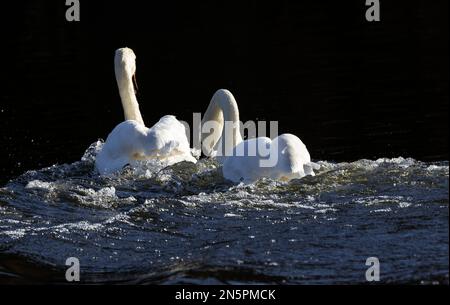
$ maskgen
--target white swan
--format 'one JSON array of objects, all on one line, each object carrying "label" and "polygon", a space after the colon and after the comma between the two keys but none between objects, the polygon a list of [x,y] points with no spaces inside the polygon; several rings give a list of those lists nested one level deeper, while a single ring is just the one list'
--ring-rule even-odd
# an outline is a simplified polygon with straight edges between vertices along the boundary
[{"label": "white swan", "polygon": [[[212,133],[202,134],[202,149],[205,154],[212,157],[216,157],[223,166],[222,171],[225,178],[234,182],[251,183],[261,178],[266,177],[276,180],[288,181],[292,179],[299,178],[309,175],[314,175],[314,170],[319,167],[311,162],[310,155],[306,147],[297,136],[290,134],[283,134],[273,139],[265,137],[254,138],[243,141],[239,125],[239,113],[236,101],[232,94],[228,90],[220,89],[213,96],[202,121],[202,129],[207,122],[215,122],[218,128],[205,127]],[[226,128],[224,122],[233,122],[231,128]]]},{"label": "white swan", "polygon": [[133,51],[128,48],[121,48],[116,51],[115,56],[115,73],[125,117],[125,121],[116,126],[108,136],[102,148],[97,155],[95,164],[99,173],[103,175],[112,173],[121,169],[128,164],[133,164],[136,160],[154,159],[158,159],[167,166],[182,161],[196,162],[197,160],[191,154],[189,142],[186,135],[184,125],[179,122],[174,116],[168,115],[161,118],[153,127],[149,128],[145,127],[139,108],[135,93],[133,80],[135,84],[136,57]]}]

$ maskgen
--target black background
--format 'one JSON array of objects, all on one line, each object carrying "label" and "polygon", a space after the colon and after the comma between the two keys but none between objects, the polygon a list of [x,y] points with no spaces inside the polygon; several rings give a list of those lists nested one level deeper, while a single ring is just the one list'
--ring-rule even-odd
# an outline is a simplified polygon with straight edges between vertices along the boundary
[{"label": "black background", "polygon": [[150,126],[165,114],[175,114],[180,120],[191,121],[193,112],[204,112],[214,91],[220,88],[230,89],[238,101],[242,120],[278,120],[280,132],[294,133],[304,141],[314,159],[348,161],[364,158],[394,157],[401,156],[427,161],[448,159],[448,1],[381,0],[381,21],[369,23],[365,18],[365,0],[327,1],[93,1],[81,0],[81,21],[69,23],[65,18],[65,1],[23,1],[2,4],[1,14],[2,28],[2,84],[0,102],[0,183],[26,170],[78,160],[89,144],[100,138],[105,138],[115,125],[124,119],[114,75],[113,60],[115,48],[130,46],[137,55],[138,98],[145,122]]},{"label": "black background", "polygon": [[[254,289],[266,289],[275,290],[276,300],[221,300],[209,298],[207,304],[297,304],[306,299],[313,299],[319,303],[327,302],[331,303],[342,302],[346,304],[360,304],[363,300],[368,304],[381,304],[396,294],[407,303],[425,303],[435,297],[443,297],[447,295],[448,286],[442,285],[405,285],[401,286],[391,285],[374,285],[370,284],[357,286],[347,285],[326,286],[300,285],[286,285],[282,286],[268,285],[264,286],[252,285],[236,285],[232,287],[222,286],[210,286],[200,285],[194,286],[184,285],[143,285],[139,286],[123,285],[88,285],[69,284],[57,286],[49,286],[38,285],[25,287],[33,294],[33,300],[38,300],[50,304],[60,304],[62,299],[69,297],[73,304],[85,303],[87,298],[92,301],[105,302],[109,304],[121,304],[130,302],[130,297],[147,299],[151,296],[151,301],[157,300],[161,303],[178,304],[201,304],[201,302],[183,300],[179,301],[175,300],[175,294],[183,289],[191,291],[197,291],[215,293],[221,289]],[[10,294],[17,300],[29,301],[29,293],[23,293],[24,286],[8,286],[1,295]],[[49,299],[49,295],[54,296]]]}]

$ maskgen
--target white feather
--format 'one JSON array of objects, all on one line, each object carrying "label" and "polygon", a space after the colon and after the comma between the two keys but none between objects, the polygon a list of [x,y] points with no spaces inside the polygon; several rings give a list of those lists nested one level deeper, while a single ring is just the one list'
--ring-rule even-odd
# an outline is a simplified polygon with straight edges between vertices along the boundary
[{"label": "white feather", "polygon": [[125,116],[126,121],[118,124],[108,136],[102,148],[97,155],[96,160],[96,167],[100,174],[104,175],[113,173],[121,169],[128,164],[133,164],[136,160],[157,159],[169,165],[183,161],[196,162],[197,160],[192,156],[184,125],[179,122],[173,115],[167,115],[163,117],[152,127],[148,128],[144,125],[135,94],[132,79],[136,69],[135,64],[135,56],[132,50],[127,48],[123,48],[116,51],[115,64],[115,72]]},{"label": "white feather", "polygon": [[[236,102],[232,94],[227,90],[221,89],[216,92],[213,97],[202,121],[202,126],[207,122],[212,120],[218,123],[222,128],[221,133],[215,130],[210,134],[206,136],[214,137],[211,143],[203,147],[209,156],[217,158],[223,165],[222,171],[225,178],[232,181],[250,183],[259,179],[265,177],[277,180],[287,181],[297,178],[301,178],[307,175],[314,175],[313,169],[318,168],[311,161],[309,152],[303,143],[297,136],[290,134],[283,134],[273,139],[262,137],[250,139],[243,141],[239,128],[231,132],[232,137],[227,137],[225,134],[224,122],[230,121],[234,123],[239,123],[239,113]],[[268,165],[268,160],[277,160]],[[232,147],[232,153],[225,147]]]}]

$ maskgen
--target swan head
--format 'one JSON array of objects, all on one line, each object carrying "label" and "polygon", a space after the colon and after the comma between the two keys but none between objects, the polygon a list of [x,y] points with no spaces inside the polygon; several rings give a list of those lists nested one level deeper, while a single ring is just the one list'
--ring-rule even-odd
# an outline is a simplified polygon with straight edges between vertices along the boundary
[{"label": "swan head", "polygon": [[217,100],[234,101],[235,99],[233,95],[229,90],[225,89],[218,89],[214,94],[212,98],[212,100],[216,99]]},{"label": "swan head", "polygon": [[122,48],[116,50],[115,55],[115,67],[116,77],[119,78],[125,77],[128,78],[132,77],[135,90],[137,90],[137,85],[135,76],[136,72],[136,56],[132,49],[126,47]]}]

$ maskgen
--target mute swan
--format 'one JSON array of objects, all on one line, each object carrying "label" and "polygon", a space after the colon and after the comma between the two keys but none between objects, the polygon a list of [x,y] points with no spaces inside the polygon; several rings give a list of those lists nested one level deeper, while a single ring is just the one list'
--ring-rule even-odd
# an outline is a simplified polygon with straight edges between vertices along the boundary
[{"label": "mute swan", "polygon": [[[205,129],[213,132],[206,135],[202,133],[202,147],[205,154],[218,159],[223,166],[222,170],[224,178],[236,182],[252,183],[262,177],[266,177],[276,180],[287,181],[309,175],[314,175],[314,170],[319,166],[311,162],[309,153],[306,147],[297,136],[290,134],[283,134],[272,140],[266,137],[253,138],[243,141],[239,125],[239,110],[234,97],[228,90],[220,89],[213,96],[202,121],[203,130],[207,122],[215,122],[215,128],[211,125]],[[233,122],[231,128],[225,128],[226,122]],[[229,133],[227,137],[226,131]]]},{"label": "mute swan", "polygon": [[173,115],[167,115],[163,117],[151,128],[147,128],[144,124],[135,94],[135,86],[136,57],[133,51],[128,48],[121,48],[116,51],[115,56],[115,73],[125,117],[125,121],[117,125],[109,135],[102,148],[97,155],[95,164],[98,171],[101,175],[109,174],[121,169],[127,164],[131,164],[138,160],[153,159],[157,159],[168,166],[181,161],[187,161],[195,163],[197,160],[191,155],[190,146],[185,131],[185,127]]}]

